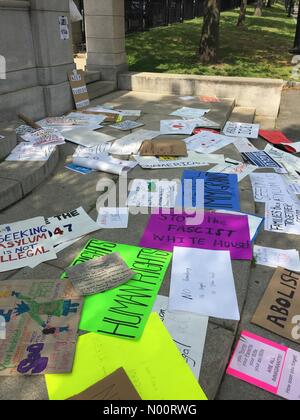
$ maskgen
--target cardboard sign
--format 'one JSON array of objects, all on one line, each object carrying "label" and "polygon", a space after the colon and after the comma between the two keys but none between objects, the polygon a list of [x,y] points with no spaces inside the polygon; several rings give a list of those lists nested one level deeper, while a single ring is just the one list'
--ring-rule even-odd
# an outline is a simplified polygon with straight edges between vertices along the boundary
[{"label": "cardboard sign", "polygon": [[264,151],[260,151],[256,152],[250,152],[242,153],[242,156],[248,161],[252,164],[258,167],[269,168],[273,168],[280,171],[280,173],[286,173],[286,171],[282,166],[282,165],[277,162],[269,155]]},{"label": "cardboard sign", "polygon": [[266,202],[265,229],[267,231],[290,234],[300,235],[300,201],[299,205],[292,203],[283,203],[273,201],[273,202]]},{"label": "cardboard sign", "polygon": [[174,139],[157,139],[159,140],[148,141],[144,141],[141,147],[140,151],[140,155],[143,156],[188,156],[186,144],[183,141]]},{"label": "cardboard sign", "polygon": [[98,294],[114,288],[130,280],[136,274],[131,270],[130,270],[120,256],[116,253],[112,253],[112,254],[104,256],[70,268],[66,269],[66,272],[76,291],[83,296]]},{"label": "cardboard sign", "polygon": [[8,223],[4,225],[0,225],[0,272],[4,272],[29,266],[35,266],[43,262],[56,259],[56,254],[53,249],[53,245],[44,218],[42,217],[38,217],[36,218],[30,219],[14,223]]},{"label": "cardboard sign", "polygon": [[82,300],[75,292],[69,282],[49,280],[12,280],[1,283],[0,302],[0,315],[5,318],[6,326],[6,340],[0,340],[0,376],[23,375],[39,375],[47,373],[59,373],[70,372],[72,368],[81,310],[82,306]]},{"label": "cardboard sign", "polygon": [[77,265],[90,260],[116,252],[118,252],[129,268],[130,268],[136,273],[129,282],[124,285],[108,291],[104,293],[85,298],[85,302],[80,325],[81,330],[100,333],[132,340],[139,339],[143,333],[144,329],[172,257],[171,253],[162,251],[96,240],[91,240],[82,251],[80,255],[74,260],[71,266]]},{"label": "cardboard sign", "polygon": [[205,343],[208,324],[208,317],[204,317],[188,312],[170,311],[168,308],[169,302],[169,298],[164,296],[159,295],[153,307],[153,312],[157,312],[161,320],[169,332],[182,356],[193,372],[196,379],[199,380]]},{"label": "cardboard sign", "polygon": [[219,209],[240,211],[240,200],[238,182],[238,176],[233,174],[217,173],[184,170],[182,178],[183,194],[184,196],[186,189],[186,181],[191,180],[192,182],[192,207],[196,207],[197,203],[196,191],[197,180],[204,180],[204,206],[208,209]]},{"label": "cardboard sign", "polygon": [[[217,251],[174,247],[169,306],[170,311],[185,311],[195,313],[199,315],[239,321],[240,317],[230,255],[230,251]],[[198,274],[201,269],[201,275]]]},{"label": "cardboard sign", "polygon": [[243,137],[248,138],[257,139],[258,137],[260,126],[259,124],[240,123],[236,122],[229,122],[231,121],[227,122],[223,130],[224,135],[234,137]]},{"label": "cardboard sign", "polygon": [[78,70],[74,69],[73,71],[69,72],[68,71],[68,75],[73,95],[76,108],[77,109],[81,109],[89,106],[90,102],[86,84],[85,82],[84,73],[82,70]]},{"label": "cardboard sign", "polygon": [[227,373],[232,376],[279,396],[289,400],[300,400],[300,353],[258,336],[246,331],[243,331],[230,364]]},{"label": "cardboard sign", "polygon": [[151,216],[139,246],[144,246],[173,252],[174,246],[192,248],[231,251],[231,259],[252,260],[252,248],[251,244],[248,220],[246,216],[239,216],[227,214],[205,212],[203,223],[194,225],[190,222],[196,217],[184,214],[177,215],[172,213],[167,215],[163,214],[155,215]]},{"label": "cardboard sign", "polygon": [[124,369],[120,368],[113,373],[102,380],[81,393],[73,397],[69,398],[69,400],[77,401],[81,400],[90,401],[112,401],[116,400],[127,401],[136,401],[141,399],[127,375]]},{"label": "cardboard sign", "polygon": [[300,321],[300,274],[283,268],[278,268],[273,276],[261,301],[252,319],[252,323],[260,326],[281,336],[299,344],[300,342],[300,335],[295,333],[297,325],[296,318]]},{"label": "cardboard sign", "polygon": [[143,400],[206,400],[206,397],[178,350],[171,337],[156,313],[152,313],[140,340],[136,341],[123,340],[116,337],[111,337],[100,334],[87,334],[79,337],[75,358],[73,372],[69,375],[46,375],[46,382],[50,400],[63,400],[81,392],[105,377],[110,373],[123,366],[138,393]]}]

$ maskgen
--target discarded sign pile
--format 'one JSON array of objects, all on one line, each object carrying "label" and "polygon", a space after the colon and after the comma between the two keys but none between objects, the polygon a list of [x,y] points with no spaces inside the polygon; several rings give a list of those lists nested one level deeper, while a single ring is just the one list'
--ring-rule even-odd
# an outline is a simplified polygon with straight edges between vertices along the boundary
[{"label": "discarded sign pile", "polygon": [[[26,267],[34,268],[43,262],[56,259],[58,253],[86,235],[101,229],[127,229],[131,208],[151,208],[152,212],[138,246],[92,239],[69,266],[60,280],[7,281],[0,284],[0,315],[5,321],[0,337],[0,375],[45,375],[49,398],[53,400],[80,399],[206,400],[205,389],[200,388],[199,379],[209,318],[239,321],[240,317],[232,261],[251,261],[274,268],[274,274],[251,322],[279,335],[300,345],[300,334],[292,334],[292,319],[300,313],[300,257],[297,249],[284,250],[254,245],[256,236],[263,230],[280,234],[300,235],[300,160],[295,154],[299,152],[298,144],[290,142],[282,133],[261,131],[259,125],[229,122],[223,127],[206,117],[209,109],[183,107],[170,114],[174,119],[160,121],[160,132],[141,129],[140,110],[117,110],[108,104],[91,108],[82,96],[79,102],[87,106],[64,117],[48,118],[38,122],[38,127],[21,126],[17,131],[23,140],[11,154],[9,160],[33,160],[46,159],[54,148],[68,141],[78,145],[71,164],[66,168],[84,174],[96,170],[118,175],[128,172],[138,165],[145,170],[183,168],[180,182],[136,179],[132,183],[125,208],[99,208],[97,221],[93,220],[82,207],[50,218],[41,217],[0,226],[0,272]],[[300,401],[300,353],[245,331],[239,340],[228,369],[228,374],[287,399]],[[254,201],[265,204],[265,218],[241,212],[239,183],[248,175],[251,179]],[[215,152],[233,144],[241,154],[240,162]],[[97,131],[106,125],[121,131],[136,130],[118,139]],[[158,295],[170,264],[172,270],[169,297]],[[259,136],[270,142],[263,151],[255,148],[255,141]],[[84,92],[77,83],[73,89],[79,97]],[[184,140],[173,139],[175,134],[187,136]],[[183,343],[188,343],[189,353],[185,353]],[[87,333],[78,338],[78,329]],[[217,165],[206,172],[205,166]]]}]

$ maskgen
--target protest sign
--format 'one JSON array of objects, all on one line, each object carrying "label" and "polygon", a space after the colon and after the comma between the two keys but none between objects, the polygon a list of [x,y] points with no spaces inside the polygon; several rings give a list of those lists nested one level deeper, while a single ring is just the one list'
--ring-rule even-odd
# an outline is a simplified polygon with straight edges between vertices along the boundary
[{"label": "protest sign", "polygon": [[72,91],[76,109],[81,109],[89,106],[90,104],[89,95],[87,89],[86,82],[85,84],[84,71],[82,70],[78,70],[74,69],[73,71],[69,72],[68,73],[70,84]]},{"label": "protest sign", "polygon": [[97,147],[102,143],[106,143],[115,140],[115,138],[106,134],[97,132],[84,128],[77,128],[64,133],[65,139],[71,142],[88,148]]},{"label": "protest sign", "polygon": [[11,153],[6,159],[6,161],[48,161],[50,157],[54,152],[56,148],[56,145],[51,145],[35,146],[32,144],[25,143],[20,143],[13,149]]},{"label": "protest sign", "polygon": [[21,136],[23,140],[32,144],[35,146],[41,146],[50,144],[55,145],[60,145],[65,143],[65,139],[57,130],[53,129],[40,129],[32,133],[28,133],[22,136]]},{"label": "protest sign", "polygon": [[254,174],[250,174],[250,176],[254,198],[255,202],[265,203],[270,201],[274,201],[284,203],[289,203],[298,199],[288,190],[288,186],[285,181],[284,177],[278,174],[270,173],[256,173]]},{"label": "protest sign", "polygon": [[191,189],[192,187],[192,207],[196,207],[197,202],[196,189],[197,181],[201,180],[204,181],[204,204],[205,208],[210,209],[240,210],[240,199],[237,175],[221,173],[215,173],[185,170],[182,177],[183,195],[186,193],[186,181],[191,180],[192,182]]},{"label": "protest sign", "polygon": [[100,229],[95,221],[91,219],[82,207],[81,207],[74,210],[51,217],[46,219],[47,228],[52,239],[53,245],[57,245],[63,242],[69,241],[85,235]]},{"label": "protest sign", "polygon": [[231,144],[234,140],[233,138],[208,131],[201,131],[200,133],[192,136],[184,140],[187,145],[188,150],[195,151],[201,153],[208,153],[206,154],[212,153]]},{"label": "protest sign", "polygon": [[257,139],[258,137],[260,126],[259,124],[240,123],[236,122],[229,122],[231,121],[227,122],[223,130],[224,135],[234,137],[239,137]]},{"label": "protest sign", "polygon": [[60,39],[63,40],[68,40],[70,39],[69,20],[67,16],[60,16],[58,17],[59,25]]},{"label": "protest sign", "polygon": [[129,120],[125,121],[123,121],[119,123],[109,126],[111,127],[122,131],[127,131],[131,130],[144,126],[145,124],[141,122],[137,122]]},{"label": "protest sign", "polygon": [[93,171],[92,169],[86,168],[77,165],[71,164],[67,164],[69,165],[64,166],[68,169],[74,172],[79,173],[83,175],[86,175],[92,173]]},{"label": "protest sign", "polygon": [[107,156],[112,145],[111,141],[106,143],[100,143],[99,145],[89,148],[82,146],[78,146],[75,151],[73,155],[73,158],[91,158],[99,156],[100,157],[104,155]]},{"label": "protest sign", "polygon": [[198,120],[192,119],[190,120],[161,120],[160,123],[160,134],[167,135],[175,134],[182,135],[191,135],[193,131],[198,125]]},{"label": "protest sign", "polygon": [[99,334],[89,334],[79,337],[72,375],[46,375],[46,382],[50,400],[63,400],[81,392],[120,367],[122,365],[142,400],[207,400],[205,395],[191,371],[183,359],[172,339],[157,314],[153,313],[150,317],[141,340],[135,341],[123,340],[116,337],[111,337]]},{"label": "protest sign", "polygon": [[280,131],[266,130],[260,130],[258,135],[268,142],[274,145],[280,146],[287,151],[290,151],[288,144],[289,145],[293,146],[292,142]]},{"label": "protest sign", "polygon": [[178,191],[178,181],[156,180],[141,180],[137,179],[132,182],[130,188],[130,192],[127,201],[127,205],[130,207],[139,207],[162,208],[175,208]]},{"label": "protest sign", "polygon": [[216,210],[217,213],[222,213],[240,215],[247,216],[249,224],[251,241],[255,240],[260,230],[261,230],[264,219],[264,218],[255,215],[239,212],[223,210]]},{"label": "protest sign", "polygon": [[300,201],[298,205],[292,202],[288,203],[284,203],[274,201],[266,202],[265,217],[265,230],[273,232],[300,235]]},{"label": "protest sign", "polygon": [[267,168],[273,168],[279,173],[287,173],[287,172],[283,166],[277,162],[269,155],[264,151],[259,151],[255,152],[248,152],[242,153],[243,158],[248,161],[252,164],[258,167]]},{"label": "protest sign", "polygon": [[130,280],[135,274],[132,270],[130,270],[120,256],[117,253],[113,253],[102,257],[66,269],[66,272],[76,291],[83,296],[97,294],[114,288]]},{"label": "protest sign", "polygon": [[171,116],[175,116],[180,117],[186,119],[195,119],[200,118],[210,111],[210,109],[204,109],[196,108],[184,107],[175,111],[170,114]]},{"label": "protest sign", "polygon": [[130,134],[115,141],[110,150],[110,154],[123,155],[129,155],[138,153],[142,144],[146,140],[150,140],[160,135],[161,134],[157,131],[146,130],[142,129]]},{"label": "protest sign", "polygon": [[202,224],[191,225],[195,216],[183,214],[177,215],[171,212],[171,214],[157,214],[151,216],[140,243],[140,246],[154,248],[172,252],[174,247],[182,247],[230,251],[232,259],[248,260],[252,260],[252,248],[251,244],[248,220],[246,216],[238,216],[229,214],[205,212]]},{"label": "protest sign", "polygon": [[30,219],[14,223],[8,223],[4,225],[0,225],[0,272],[4,272],[29,266],[36,266],[43,262],[56,259],[56,254],[53,249],[53,245],[43,217],[39,217]]},{"label": "protest sign", "polygon": [[[240,317],[231,262],[230,251],[216,251],[199,249],[183,248],[174,247],[171,280],[169,307],[170,311],[186,311],[205,316],[239,321]],[[199,276],[199,267],[201,267],[201,276]]]},{"label": "protest sign", "polygon": [[141,399],[127,375],[124,369],[120,368],[102,380],[81,393],[68,399],[70,400],[77,401],[81,400],[92,401],[92,400],[97,401],[112,401],[116,400],[127,401],[136,401]]},{"label": "protest sign", "polygon": [[162,138],[160,139],[150,141],[148,140],[143,143],[140,150],[140,156],[176,156],[174,157],[183,156],[187,156],[187,149],[186,145],[183,141],[175,139]]},{"label": "protest sign", "polygon": [[76,165],[81,166],[103,172],[117,175],[121,175],[123,172],[127,172],[134,168],[137,164],[136,162],[132,161],[121,160],[113,157],[106,154],[100,155],[93,155],[89,157],[75,157],[72,162]]},{"label": "protest sign", "polygon": [[246,177],[256,170],[257,168],[254,166],[250,165],[230,159],[226,159],[225,163],[224,164],[220,164],[209,170],[208,172],[220,173],[233,174],[238,176],[238,181],[240,182]]},{"label": "protest sign", "polygon": [[254,248],[254,253],[255,263],[258,265],[263,265],[274,268],[281,267],[297,272],[300,271],[300,265],[299,252],[295,249],[285,250],[266,247],[255,245]]},{"label": "protest sign", "polygon": [[273,159],[282,164],[286,167],[286,163],[287,164],[296,171],[297,171],[299,176],[300,168],[300,159],[297,157],[291,154],[279,149],[275,148],[269,144],[265,147],[265,152],[269,154]]},{"label": "protest sign", "polygon": [[289,400],[300,400],[300,353],[278,344],[248,332],[244,330],[237,345],[235,352],[228,369],[227,374],[258,387],[264,390]]},{"label": "protest sign", "polygon": [[161,158],[150,157],[134,156],[135,159],[140,166],[144,169],[164,169],[181,168],[192,167],[207,166],[214,163],[220,163],[224,162],[224,155],[212,155],[202,154],[194,152],[188,152],[188,157],[173,158],[169,157],[159,157]]},{"label": "protest sign", "polygon": [[100,208],[98,212],[97,225],[98,223],[99,228],[104,229],[125,229],[128,227],[129,215],[129,211],[127,207],[121,208],[112,208],[107,207],[103,208]]},{"label": "protest sign", "polygon": [[193,372],[196,379],[199,380],[205,343],[208,324],[208,317],[203,317],[192,313],[186,312],[170,311],[168,308],[169,302],[169,298],[164,296],[159,295],[153,307],[153,312],[157,312],[161,320],[164,324],[186,362]]},{"label": "protest sign", "polygon": [[236,138],[233,143],[237,150],[241,153],[260,151],[246,138],[242,138],[242,137],[240,138]]},{"label": "protest sign", "polygon": [[59,373],[70,372],[72,369],[79,322],[82,305],[82,299],[77,295],[69,282],[50,280],[9,280],[1,283],[0,302],[0,315],[4,316],[6,323],[6,339],[0,341],[0,376],[23,375],[38,375],[47,373]]},{"label": "protest sign", "polygon": [[252,319],[252,323],[260,326],[283,337],[300,344],[300,335],[294,334],[292,333],[295,328],[294,318],[298,316],[300,321],[300,274],[283,268],[278,268],[273,276],[259,305]]},{"label": "protest sign", "polygon": [[74,260],[71,266],[77,265],[90,260],[116,252],[120,255],[130,269],[136,273],[129,282],[124,285],[108,291],[104,293],[85,298],[85,302],[80,325],[80,329],[85,331],[96,332],[132,340],[140,338],[143,332],[158,292],[160,288],[168,267],[171,260],[172,254],[168,252],[96,240],[91,240],[82,251],[80,255]]}]

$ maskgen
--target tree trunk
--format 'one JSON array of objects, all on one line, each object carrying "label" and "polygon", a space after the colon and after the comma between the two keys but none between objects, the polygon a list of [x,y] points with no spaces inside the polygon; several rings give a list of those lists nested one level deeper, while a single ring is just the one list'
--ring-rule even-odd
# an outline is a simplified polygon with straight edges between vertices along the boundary
[{"label": "tree trunk", "polygon": [[239,27],[243,25],[246,18],[247,6],[247,0],[241,0],[240,12],[237,24],[238,28]]},{"label": "tree trunk", "polygon": [[201,62],[205,64],[216,62],[218,53],[219,43],[220,21],[220,0],[205,0],[204,5],[204,18],[201,39],[200,43],[199,56]]},{"label": "tree trunk", "polygon": [[258,0],[256,4],[256,6],[255,10],[254,15],[260,17],[262,16],[263,2],[263,0]]},{"label": "tree trunk", "polygon": [[299,5],[298,15],[297,24],[295,39],[294,44],[294,49],[297,54],[300,53],[300,3]]}]

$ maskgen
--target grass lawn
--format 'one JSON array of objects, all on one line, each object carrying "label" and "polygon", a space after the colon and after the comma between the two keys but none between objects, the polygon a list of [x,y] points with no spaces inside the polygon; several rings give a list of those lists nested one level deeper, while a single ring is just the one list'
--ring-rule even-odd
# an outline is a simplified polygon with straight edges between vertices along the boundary
[{"label": "grass lawn", "polygon": [[212,65],[204,65],[197,63],[197,52],[200,39],[202,19],[196,19],[180,24],[176,24],[166,27],[154,28],[147,32],[127,35],[126,44],[130,71],[141,71],[179,73],[201,75],[209,75],[276,78],[290,79],[292,66],[291,61],[292,57],[288,52],[293,45],[295,30],[295,23],[293,19],[288,18],[284,8],[280,3],[269,9],[264,9],[263,18],[253,17],[253,5],[249,6],[246,22],[244,28],[237,28],[236,24],[239,10],[221,13],[221,20],[219,63]]}]

